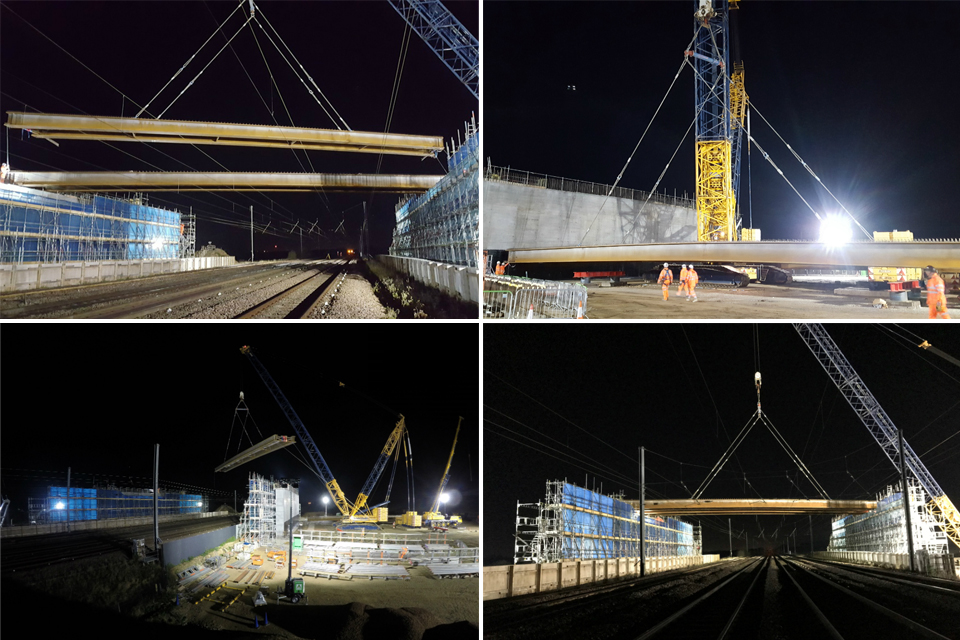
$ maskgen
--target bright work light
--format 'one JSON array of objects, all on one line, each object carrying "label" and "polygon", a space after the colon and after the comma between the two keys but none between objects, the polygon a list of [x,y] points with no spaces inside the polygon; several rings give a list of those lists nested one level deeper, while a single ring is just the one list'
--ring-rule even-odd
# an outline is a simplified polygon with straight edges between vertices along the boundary
[{"label": "bright work light", "polygon": [[837,215],[829,215],[821,221],[819,241],[826,244],[833,245],[840,245],[850,241],[852,237],[852,232],[848,222],[845,218]]}]

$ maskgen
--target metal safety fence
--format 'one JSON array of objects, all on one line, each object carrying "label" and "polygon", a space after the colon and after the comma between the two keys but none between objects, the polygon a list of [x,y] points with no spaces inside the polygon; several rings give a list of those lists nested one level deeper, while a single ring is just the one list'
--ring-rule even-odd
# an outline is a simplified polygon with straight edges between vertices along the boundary
[{"label": "metal safety fence", "polygon": [[536,173],[488,164],[484,173],[484,180],[506,182],[528,186],[603,196],[643,201],[649,199],[653,202],[688,208],[695,208],[695,200],[688,196],[685,191],[683,195],[662,193],[651,194],[645,191],[603,184]]},{"label": "metal safety fence", "polygon": [[483,318],[488,319],[512,319],[577,318],[581,313],[583,318],[587,318],[587,290],[583,285],[505,276],[488,276],[484,280],[483,303]]}]

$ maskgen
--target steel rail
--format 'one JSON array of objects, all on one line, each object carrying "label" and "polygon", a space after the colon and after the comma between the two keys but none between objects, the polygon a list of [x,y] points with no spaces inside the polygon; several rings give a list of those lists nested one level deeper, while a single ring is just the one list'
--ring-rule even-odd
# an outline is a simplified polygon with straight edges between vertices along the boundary
[{"label": "steel rail", "polygon": [[[71,139],[139,141],[198,144],[237,144],[249,146],[271,146],[264,143],[270,142],[279,147],[289,146],[340,151],[416,155],[424,157],[432,156],[443,149],[443,137],[431,136],[277,126],[222,123],[195,121],[143,119],[117,117],[35,113],[8,111],[7,128],[30,129],[34,137],[52,139]],[[306,145],[324,145],[319,148]]]},{"label": "steel rail", "polygon": [[762,561],[758,560],[749,564],[743,568],[739,570],[716,586],[664,620],[650,629],[640,636],[635,640],[646,640],[652,637],[710,597],[719,591],[725,586],[755,566],[759,566],[755,563],[760,561],[762,567]]},{"label": "steel rail", "polygon": [[948,640],[946,637],[927,627],[891,610],[880,604],[824,577],[819,575],[809,568],[804,566],[794,558],[785,562],[807,574],[845,594],[855,599],[875,611],[908,628],[912,632],[921,636],[941,640]]},{"label": "steel rail", "polygon": [[546,248],[509,248],[509,263],[646,262],[683,262],[728,264],[755,263],[791,265],[924,267],[931,264],[941,269],[960,269],[960,240],[913,242],[860,242],[837,246],[814,242],[698,242]]},{"label": "steel rail", "polygon": [[777,559],[776,561],[781,570],[790,580],[799,592],[804,600],[814,613],[821,624],[827,631],[830,636],[836,640],[844,640],[842,635],[836,629],[819,608],[802,588],[793,576],[785,568],[786,564]]},{"label": "steel rail", "polygon": [[7,173],[7,181],[26,187],[74,190],[80,186],[105,190],[139,190],[154,189],[183,190],[190,188],[235,188],[239,187],[268,188],[324,188],[358,190],[371,189],[392,192],[423,192],[436,185],[442,176],[413,175],[331,174],[292,173],[220,172],[36,172],[12,171]]},{"label": "steel rail", "polygon": [[960,596],[960,581],[945,579],[940,580],[946,587],[921,581],[921,579],[936,579],[929,576],[915,576],[911,579],[906,579],[889,575],[888,572],[883,572],[860,566],[851,566],[844,563],[814,558],[805,558],[806,562],[831,566],[841,570],[874,578],[893,582],[927,590],[944,595]]},{"label": "steel rail", "polygon": [[330,274],[325,270],[321,270],[303,280],[296,283],[239,314],[233,317],[236,319],[250,319],[259,317],[266,311],[295,294],[305,289],[322,287],[326,280],[318,286],[316,281],[325,275],[329,280]]}]

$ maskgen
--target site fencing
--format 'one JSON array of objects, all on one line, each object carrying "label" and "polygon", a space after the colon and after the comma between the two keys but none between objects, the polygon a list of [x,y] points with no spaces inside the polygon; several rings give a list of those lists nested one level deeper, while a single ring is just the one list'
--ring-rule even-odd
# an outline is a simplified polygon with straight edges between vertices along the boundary
[{"label": "site fencing", "polygon": [[534,187],[595,195],[605,196],[609,193],[610,197],[644,201],[648,199],[652,202],[687,208],[695,208],[695,200],[687,196],[686,191],[682,196],[663,193],[654,193],[621,187],[613,187],[609,185],[518,170],[507,167],[498,167],[488,163],[485,171],[484,180],[506,182]]},{"label": "site fencing", "polygon": [[577,318],[580,311],[587,318],[587,290],[583,285],[551,281],[546,281],[508,276],[486,275],[484,281],[483,302],[483,318],[488,319],[532,319],[555,318]]}]

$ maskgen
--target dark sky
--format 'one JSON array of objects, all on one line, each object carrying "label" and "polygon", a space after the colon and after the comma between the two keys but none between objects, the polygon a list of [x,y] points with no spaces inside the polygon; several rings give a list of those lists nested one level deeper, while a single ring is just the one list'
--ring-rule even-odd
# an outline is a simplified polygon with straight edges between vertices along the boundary
[{"label": "dark sky", "polygon": [[[302,478],[301,501],[318,503],[323,486],[318,478],[288,453],[280,450],[229,473],[214,474],[214,468],[237,452],[237,430],[226,457],[233,418],[241,390],[254,420],[264,434],[296,435],[249,360],[238,349],[250,343],[301,418],[347,497],[354,501],[396,423],[396,413],[404,414],[413,447],[417,510],[426,511],[435,495],[451,449],[459,415],[463,418],[447,490],[459,492],[462,500],[450,511],[477,514],[479,509],[478,377],[476,348],[449,353],[433,332],[410,330],[399,340],[397,332],[368,327],[361,332],[326,334],[259,323],[238,330],[212,324],[193,324],[188,331],[156,325],[145,331],[126,330],[127,325],[86,325],[82,333],[57,337],[56,325],[4,325],[2,333],[2,439],[0,443],[0,492],[26,515],[26,497],[42,497],[45,486],[65,486],[67,466],[72,467],[73,486],[88,486],[93,476],[127,486],[127,476],[135,476],[136,486],[150,486],[154,442],[160,444],[160,480],[229,492],[238,489],[241,502],[248,473]],[[396,472],[390,513],[406,511],[406,479],[402,465]],[[392,466],[387,467],[372,499],[383,499]]]},{"label": "dark sky", "polygon": [[[960,90],[930,51],[951,38],[951,26],[960,20],[960,2],[741,2],[739,40],[745,67],[745,86],[752,103],[869,231],[911,230],[920,238],[960,237],[960,226],[951,191],[958,165],[955,150],[958,140],[948,105],[957,104]],[[612,185],[668,89],[694,33],[693,2],[487,2],[484,6],[484,153],[495,165]],[[694,118],[693,73],[686,67],[625,174],[620,186],[650,191]],[[761,229],[763,239],[816,239],[818,225],[815,216],[754,147],[751,160],[753,225]],[[820,214],[840,211],[837,204],[799,164],[755,111],[752,117],[752,134],[806,199]],[[658,189],[694,193],[694,134],[691,130]],[[745,226],[749,226],[747,160],[744,147],[740,202]]]},{"label": "dark sky", "polygon": [[[0,12],[0,111],[19,110],[116,116],[137,114],[138,108],[25,23],[23,18],[127,96],[144,106],[235,9],[236,2],[4,2]],[[383,132],[406,23],[386,2],[262,2],[261,11],[353,130]],[[384,253],[391,240],[397,194],[258,194],[153,192],[150,202],[186,211],[191,205],[198,218],[197,246],[211,242],[244,259],[250,254],[249,205],[254,205],[258,225],[272,220],[271,230],[317,221],[329,239],[304,236],[304,250],[356,244],[364,199],[368,202],[373,248]],[[267,68],[249,28],[243,30],[163,117],[173,119],[272,125],[271,107],[279,125],[290,125],[281,96],[296,126],[326,128],[334,126],[257,27],[257,35],[280,91],[272,88]],[[55,170],[224,171],[215,162],[190,145],[115,143],[61,141],[59,149],[45,140],[21,138],[21,131],[9,132],[10,162],[18,170]],[[455,137],[479,106],[471,94],[416,35],[412,35],[390,132]],[[233,171],[303,172],[291,151],[206,146],[199,148]],[[238,12],[149,108],[158,115],[214,55],[243,23]],[[376,173],[377,155],[314,151],[308,156],[316,172]],[[445,163],[404,156],[385,156],[380,173],[443,174]],[[444,3],[472,34],[478,35],[478,3],[453,1]],[[258,250],[300,251],[300,236],[258,235]],[[343,220],[347,234],[332,235]],[[3,133],[3,160],[6,161],[7,133]],[[300,161],[309,173],[310,165],[300,154]]]},{"label": "dark sky", "polygon": [[[790,324],[603,324],[588,332],[565,326],[506,326],[484,325],[484,512],[485,564],[511,563],[517,502],[534,503],[544,498],[546,480],[566,479],[608,493],[624,491],[627,499],[638,498],[638,447],[646,447],[647,482],[651,497],[689,498],[756,410],[755,371],[762,372],[762,409],[833,499],[869,499],[895,480],[893,467]],[[922,325],[829,324],[829,333],[951,499],[960,501],[960,435],[924,454],[960,429],[960,368],[917,347],[916,334],[954,357],[960,357],[960,333],[947,327]],[[816,497],[816,493],[766,429],[757,425],[703,496],[715,498],[761,497],[782,498]],[[763,517],[733,516],[734,535],[745,529],[752,539],[764,528],[769,543],[777,545],[796,527],[801,550],[810,548],[807,516]],[[727,550],[727,518],[702,518],[705,550]],[[825,549],[831,516],[813,517],[815,545]],[[779,541],[769,537],[779,527]]]}]

